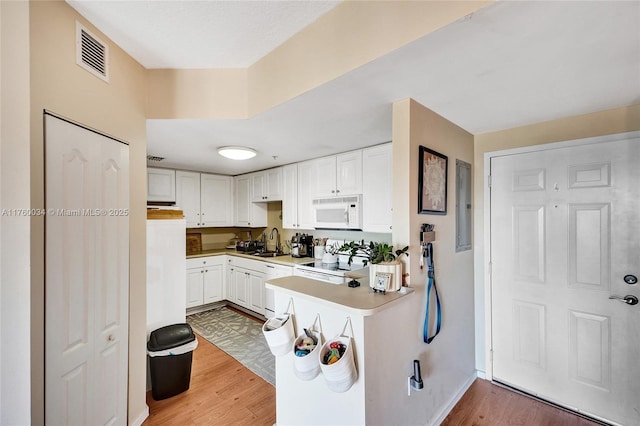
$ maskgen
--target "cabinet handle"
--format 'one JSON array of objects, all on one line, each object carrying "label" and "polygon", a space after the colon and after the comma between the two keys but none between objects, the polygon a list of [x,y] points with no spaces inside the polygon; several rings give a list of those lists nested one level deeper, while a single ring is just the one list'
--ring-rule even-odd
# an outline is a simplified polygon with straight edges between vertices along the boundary
[{"label": "cabinet handle", "polygon": [[341,190],[336,190],[336,193],[339,193],[340,191]]},{"label": "cabinet handle", "polygon": [[204,273],[204,270],[201,270],[201,273]]},{"label": "cabinet handle", "polygon": [[335,193],[335,190],[331,190],[331,193]]},{"label": "cabinet handle", "polygon": [[208,272],[208,270],[205,270],[205,272]]}]

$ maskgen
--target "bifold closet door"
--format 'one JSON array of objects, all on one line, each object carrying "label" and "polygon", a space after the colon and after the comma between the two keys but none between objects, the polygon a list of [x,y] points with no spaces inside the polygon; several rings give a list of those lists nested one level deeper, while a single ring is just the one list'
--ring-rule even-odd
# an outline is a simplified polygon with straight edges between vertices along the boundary
[{"label": "bifold closet door", "polygon": [[129,151],[127,145],[72,123],[46,114],[45,119],[45,351],[45,415],[47,424],[67,425],[127,424],[129,251]]}]

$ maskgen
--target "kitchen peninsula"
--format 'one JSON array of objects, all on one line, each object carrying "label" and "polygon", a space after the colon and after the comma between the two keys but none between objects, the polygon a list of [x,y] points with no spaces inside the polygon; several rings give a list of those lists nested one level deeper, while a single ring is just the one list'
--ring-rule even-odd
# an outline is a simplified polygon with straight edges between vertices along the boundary
[{"label": "kitchen peninsula", "polygon": [[[303,328],[310,328],[319,315],[323,342],[339,335],[352,337],[357,377],[350,389],[342,393],[337,393],[328,388],[322,373],[310,381],[301,380],[294,373],[294,355],[292,351],[276,358],[276,417],[278,426],[306,424],[319,425],[393,424],[393,419],[387,417],[392,411],[388,405],[396,397],[406,397],[406,381],[408,376],[400,363],[406,363],[406,370],[409,374],[412,360],[397,359],[394,349],[409,337],[402,327],[410,313],[407,301],[413,297],[413,288],[402,292],[376,293],[368,286],[368,277],[360,278],[361,287],[352,288],[345,284],[335,285],[297,276],[273,279],[266,282],[266,287],[274,291],[276,313],[285,313],[291,303],[294,319],[295,335],[304,334]],[[396,393],[395,397],[389,398],[389,392]]]}]

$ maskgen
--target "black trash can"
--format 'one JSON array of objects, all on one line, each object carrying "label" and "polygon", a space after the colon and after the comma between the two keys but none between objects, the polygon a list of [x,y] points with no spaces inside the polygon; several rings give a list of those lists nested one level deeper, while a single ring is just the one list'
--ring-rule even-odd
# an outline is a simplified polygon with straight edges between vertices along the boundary
[{"label": "black trash can", "polygon": [[193,350],[197,347],[197,340],[189,324],[172,324],[152,331],[147,346],[148,354],[150,358],[150,374],[152,389],[152,396],[154,400],[162,400],[179,394],[189,389],[190,383]]}]

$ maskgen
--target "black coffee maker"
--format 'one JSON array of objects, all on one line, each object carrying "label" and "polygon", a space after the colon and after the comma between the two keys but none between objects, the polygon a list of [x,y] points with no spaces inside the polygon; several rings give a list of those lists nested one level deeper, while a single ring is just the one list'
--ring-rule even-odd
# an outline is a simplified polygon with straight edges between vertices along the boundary
[{"label": "black coffee maker", "polygon": [[291,256],[296,258],[309,257],[313,257],[313,236],[304,234],[300,235],[296,233],[296,235],[292,237],[291,244]]},{"label": "black coffee maker", "polygon": [[305,235],[303,234],[300,238],[299,247],[300,257],[313,257],[313,236],[309,235]]}]

